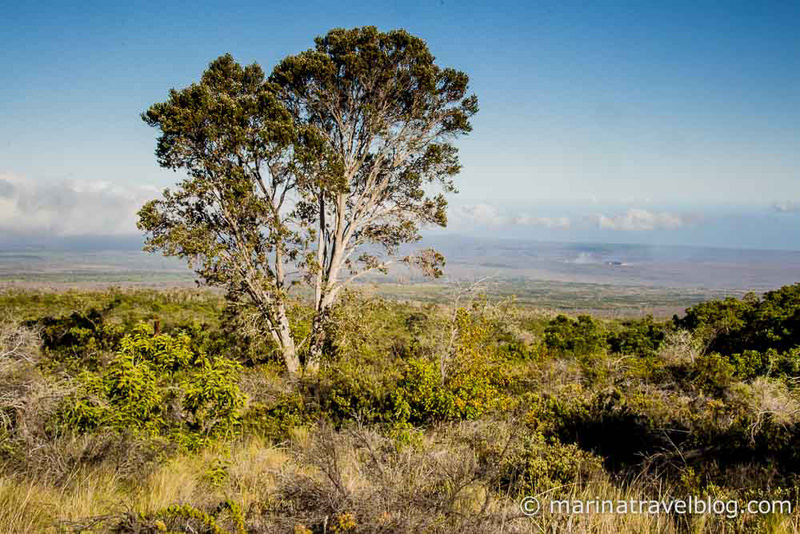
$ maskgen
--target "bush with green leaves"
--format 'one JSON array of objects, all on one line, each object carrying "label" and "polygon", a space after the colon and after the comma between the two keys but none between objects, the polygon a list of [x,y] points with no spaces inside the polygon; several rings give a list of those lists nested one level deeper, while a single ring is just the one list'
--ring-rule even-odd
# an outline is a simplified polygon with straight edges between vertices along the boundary
[{"label": "bush with green leaves", "polygon": [[563,444],[556,438],[547,438],[539,433],[533,433],[524,437],[520,446],[502,459],[500,481],[504,490],[515,496],[532,496],[547,493],[552,499],[564,494],[570,494],[575,491],[575,486],[596,480],[603,472],[602,458],[581,449],[576,444]]},{"label": "bush with green leaves", "polygon": [[263,437],[278,442],[288,439],[293,428],[299,427],[309,424],[315,420],[317,415],[306,404],[306,397],[299,392],[292,392],[281,395],[269,402],[255,402],[248,405],[242,412],[240,423],[243,434]]},{"label": "bush with green leaves", "polygon": [[156,428],[163,424],[162,413],[164,398],[164,392],[159,380],[159,369],[147,359],[139,358],[129,353],[121,352],[111,364],[103,377],[105,396],[113,413],[113,420],[116,426],[131,428]]},{"label": "bush with green leaves", "polygon": [[238,386],[236,375],[241,366],[236,362],[222,358],[211,360],[203,358],[198,364],[196,369],[186,378],[184,395],[182,401],[188,427],[191,431],[204,436],[231,436],[240,422],[240,412],[246,401]]},{"label": "bush with green leaves", "polygon": [[392,392],[395,418],[417,424],[432,421],[455,419],[474,419],[486,412],[503,405],[508,399],[504,390],[510,381],[502,356],[493,342],[494,324],[482,311],[480,303],[476,303],[470,308],[457,309],[450,324],[451,342],[445,347],[441,348],[438,360],[422,358],[413,358],[406,363]]},{"label": "bush with green leaves", "polygon": [[382,422],[391,418],[391,401],[389,392],[394,384],[393,369],[382,370],[345,358],[323,369],[318,384],[319,410],[337,426],[347,419],[356,419],[363,422]]},{"label": "bush with green leaves", "polygon": [[727,358],[717,353],[713,353],[699,357],[690,370],[690,380],[692,385],[698,389],[701,393],[718,397],[728,388],[733,381],[735,368]]},{"label": "bush with green leaves", "polygon": [[686,310],[686,314],[681,318],[675,317],[674,322],[679,327],[689,329],[698,333],[707,341],[710,351],[728,355],[746,350],[766,351],[771,348],[783,352],[800,346],[800,283],[767,292],[760,298],[754,294],[748,294],[743,299],[729,298],[701,303]]},{"label": "bush with green leaves", "polygon": [[96,372],[84,371],[75,378],[76,391],[66,398],[51,428],[60,433],[71,431],[84,432],[103,427],[138,430],[153,434],[160,433],[187,433],[205,438],[231,434],[237,428],[245,401],[237,382],[238,363],[223,357],[212,358],[192,350],[190,337],[186,333],[168,334],[156,334],[149,324],[140,324],[120,340],[117,354],[105,367]]},{"label": "bush with green leaves", "polygon": [[61,317],[49,316],[27,322],[28,326],[35,329],[40,333],[43,348],[50,353],[57,354],[61,358],[50,360],[49,364],[75,368],[80,370],[95,369],[102,364],[101,353],[113,351],[125,333],[120,325],[108,323],[104,311],[93,308],[88,311],[76,311]]},{"label": "bush with green leaves", "polygon": [[593,354],[605,350],[606,346],[606,333],[601,323],[587,315],[579,315],[576,320],[561,314],[547,323],[544,334],[544,340],[546,347],[552,351],[563,354],[568,353],[580,356]]},{"label": "bush with green leaves", "polygon": [[627,320],[622,322],[621,329],[608,333],[608,345],[610,350],[615,353],[648,357],[655,356],[665,339],[666,333],[666,328],[664,324],[656,323],[651,315],[641,319]]},{"label": "bush with green leaves", "polygon": [[152,366],[160,371],[168,373],[174,373],[190,368],[199,360],[203,359],[204,355],[194,353],[192,349],[192,339],[186,332],[179,332],[175,334],[156,333],[151,325],[143,323],[136,326],[133,331],[122,338],[119,344],[119,353],[136,362],[143,361],[149,362]]},{"label": "bush with green leaves", "polygon": [[508,381],[500,365],[479,361],[469,365],[460,366],[444,378],[437,363],[423,359],[412,359],[404,368],[392,394],[395,418],[416,424],[455,419],[474,419],[491,410],[503,406],[508,400],[502,388]]}]

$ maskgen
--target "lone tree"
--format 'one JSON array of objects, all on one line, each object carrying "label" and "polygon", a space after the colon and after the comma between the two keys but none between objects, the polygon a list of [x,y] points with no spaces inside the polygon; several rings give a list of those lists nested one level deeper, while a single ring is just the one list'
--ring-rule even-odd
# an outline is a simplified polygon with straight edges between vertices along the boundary
[{"label": "lone tree", "polygon": [[[148,124],[160,129],[156,152],[160,166],[185,171],[187,177],[159,199],[147,203],[139,213],[139,228],[146,232],[146,249],[185,258],[206,283],[226,288],[229,303],[250,309],[263,331],[272,338],[291,373],[299,372],[301,351],[307,369],[315,370],[319,364],[329,313],[343,287],[369,271],[384,271],[392,261],[417,266],[427,275],[440,276],[444,257],[429,248],[400,258],[400,245],[419,241],[421,225],[447,225],[445,193],[455,191],[452,178],[461,170],[453,140],[471,130],[469,119],[477,112],[477,97],[468,94],[468,75],[436,64],[424,41],[401,30],[380,33],[374,26],[347,30],[338,28],[315,40],[315,47],[279,62],[268,79],[259,65],[239,66],[229,54],[214,60],[198,82],[182,90],[172,90],[167,101],[153,105],[142,117]],[[290,286],[305,281],[314,287],[314,313],[311,333],[306,340],[294,340],[288,313]]]}]

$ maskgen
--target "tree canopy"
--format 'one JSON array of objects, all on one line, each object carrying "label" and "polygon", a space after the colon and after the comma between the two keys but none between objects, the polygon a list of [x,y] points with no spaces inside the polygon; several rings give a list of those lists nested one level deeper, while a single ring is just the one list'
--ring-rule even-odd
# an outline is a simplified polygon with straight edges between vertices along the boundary
[{"label": "tree canopy", "polygon": [[[343,286],[369,271],[384,271],[394,261],[420,267],[427,275],[440,276],[444,258],[430,248],[400,257],[400,245],[419,241],[422,225],[447,225],[445,193],[455,192],[453,177],[461,171],[454,139],[471,131],[470,119],[477,111],[477,98],[469,93],[467,74],[438,66],[424,41],[402,30],[381,32],[374,27],[335,29],[315,40],[315,47],[280,61],[268,78],[258,63],[243,67],[227,54],[213,61],[197,83],[180,90],[171,90],[167,101],[155,104],[142,115],[146,123],[161,130],[155,154],[161,167],[184,171],[187,176],[174,188],[142,207],[138,226],[147,233],[146,248],[186,258],[206,283],[225,287],[231,305],[253,316],[253,323],[273,339],[291,373],[300,369],[300,352],[306,354],[306,367],[316,368],[322,352],[327,318]],[[312,332],[306,340],[294,339],[287,311],[289,287],[305,281],[314,287],[314,316]]]}]

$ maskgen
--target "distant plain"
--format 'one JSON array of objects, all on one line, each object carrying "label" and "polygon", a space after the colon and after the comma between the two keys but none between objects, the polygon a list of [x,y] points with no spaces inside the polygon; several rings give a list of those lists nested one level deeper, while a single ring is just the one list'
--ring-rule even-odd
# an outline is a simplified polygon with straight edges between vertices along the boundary
[{"label": "distant plain", "polygon": [[[444,278],[429,280],[404,269],[394,269],[387,275],[371,275],[357,285],[363,291],[394,299],[425,301],[445,301],[460,287],[481,281],[482,291],[489,297],[514,297],[522,304],[560,311],[597,313],[605,315],[641,315],[670,316],[697,302],[724,296],[741,296],[749,291],[758,293],[800,281],[800,251],[761,250],[582,243],[560,243],[438,235],[427,237],[420,246],[433,246],[445,254],[447,261]],[[180,260],[140,251],[135,240],[122,242],[117,246],[112,242],[68,248],[55,245],[17,245],[0,248],[0,288],[30,288],[60,290],[69,288],[136,287],[188,287],[196,285],[196,277]]]}]

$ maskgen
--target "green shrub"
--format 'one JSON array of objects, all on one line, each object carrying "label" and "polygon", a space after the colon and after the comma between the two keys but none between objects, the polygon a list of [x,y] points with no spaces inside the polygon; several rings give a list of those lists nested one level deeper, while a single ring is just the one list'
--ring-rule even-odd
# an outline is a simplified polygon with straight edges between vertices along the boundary
[{"label": "green shrub", "polygon": [[782,353],[800,346],[800,283],[783,287],[778,290],[767,292],[760,299],[754,294],[749,294],[742,299],[729,298],[701,303],[686,310],[685,317],[673,319],[677,326],[695,331],[705,338],[711,351],[727,355],[748,350],[765,351],[772,348]]},{"label": "green shrub", "polygon": [[441,374],[437,366],[432,362],[421,359],[413,359],[407,364],[393,394],[394,410],[397,419],[414,423],[422,423],[434,420],[441,420],[453,418],[455,414],[455,397],[443,384]]},{"label": "green shrub", "polygon": [[113,424],[114,413],[107,399],[102,376],[89,371],[83,371],[74,380],[76,391],[66,397],[61,403],[52,420],[47,423],[47,429],[51,435],[60,435],[74,431],[85,433],[104,426],[109,426]]},{"label": "green shrub", "polygon": [[732,384],[735,368],[726,357],[715,353],[702,356],[696,360],[690,372],[690,377],[691,383],[703,393],[715,396],[719,396]]},{"label": "green shrub", "polygon": [[517,341],[511,341],[498,346],[497,350],[500,357],[506,360],[512,360],[526,361],[539,359],[540,354],[539,347],[537,346],[531,347],[524,343]]},{"label": "green shrub", "polygon": [[105,396],[108,400],[114,413],[113,419],[115,426],[126,428],[151,428],[162,423],[161,413],[163,402],[163,393],[158,383],[158,374],[149,361],[135,358],[132,354],[120,353],[112,363],[110,368],[104,377]]},{"label": "green shrub", "polygon": [[[186,333],[156,334],[150,325],[139,324],[119,341],[119,349],[113,360],[97,372],[84,371],[76,377],[77,391],[66,398],[50,426],[56,432],[71,431],[81,433],[105,426],[121,430],[140,430],[151,434],[184,432],[206,438],[232,434],[238,426],[245,399],[239,388],[237,374],[240,367],[238,363],[223,357],[210,358],[192,351],[192,340]],[[179,413],[167,413],[167,406],[173,406]]]},{"label": "green shrub", "polygon": [[320,410],[337,425],[348,419],[357,419],[363,422],[381,422],[391,418],[391,410],[389,394],[393,381],[387,370],[382,372],[362,363],[345,358],[323,370],[319,384]]},{"label": "green shrub", "polygon": [[577,355],[587,355],[599,352],[606,348],[606,334],[601,324],[588,315],[580,315],[574,320],[564,315],[560,315],[548,322],[545,329],[544,338],[545,344],[549,350],[561,353],[571,353]]},{"label": "green shrub", "polygon": [[265,437],[271,440],[280,441],[288,439],[292,428],[299,427],[309,423],[311,418],[305,405],[305,397],[298,391],[280,396],[271,403],[253,403],[242,413],[241,422],[243,433]]},{"label": "green shrub", "polygon": [[144,323],[136,326],[131,333],[123,337],[119,344],[119,353],[135,360],[148,362],[155,368],[163,372],[172,373],[185,369],[190,368],[196,359],[191,348],[192,340],[186,333],[180,332],[174,335],[161,333],[156,335],[152,326]]},{"label": "green shrub", "polygon": [[648,316],[642,319],[623,321],[621,330],[610,333],[608,337],[608,347],[613,352],[628,355],[636,355],[644,357],[650,357],[655,355],[661,346],[665,338],[666,333],[665,326],[654,322],[652,316]]},{"label": "green shrub", "polygon": [[231,435],[240,422],[240,411],[244,405],[245,399],[237,383],[237,375],[240,365],[232,360],[220,358],[212,360],[203,359],[197,370],[188,376],[186,389],[182,403],[187,415],[187,421],[191,430],[205,436],[214,436]]},{"label": "green shrub", "polygon": [[28,321],[28,325],[39,331],[45,351],[58,355],[60,357],[49,360],[51,365],[65,366],[78,370],[97,370],[102,363],[100,355],[105,352],[113,351],[124,334],[121,326],[107,323],[104,312],[93,308],[87,312],[75,312],[62,317],[46,317],[33,321]]},{"label": "green shrub", "polygon": [[403,421],[419,424],[428,422],[455,419],[473,419],[492,409],[503,405],[507,400],[502,388],[507,380],[501,367],[490,362],[476,360],[459,365],[448,375],[443,378],[439,366],[433,362],[421,359],[414,359],[407,363],[392,395],[395,417]]},{"label": "green shrub", "polygon": [[569,494],[574,491],[576,485],[587,484],[603,473],[602,459],[594,454],[584,451],[574,444],[564,444],[555,438],[545,438],[542,434],[534,433],[524,437],[521,447],[502,461],[500,480],[504,490],[515,496],[530,496],[548,492],[551,498],[564,494]]}]

